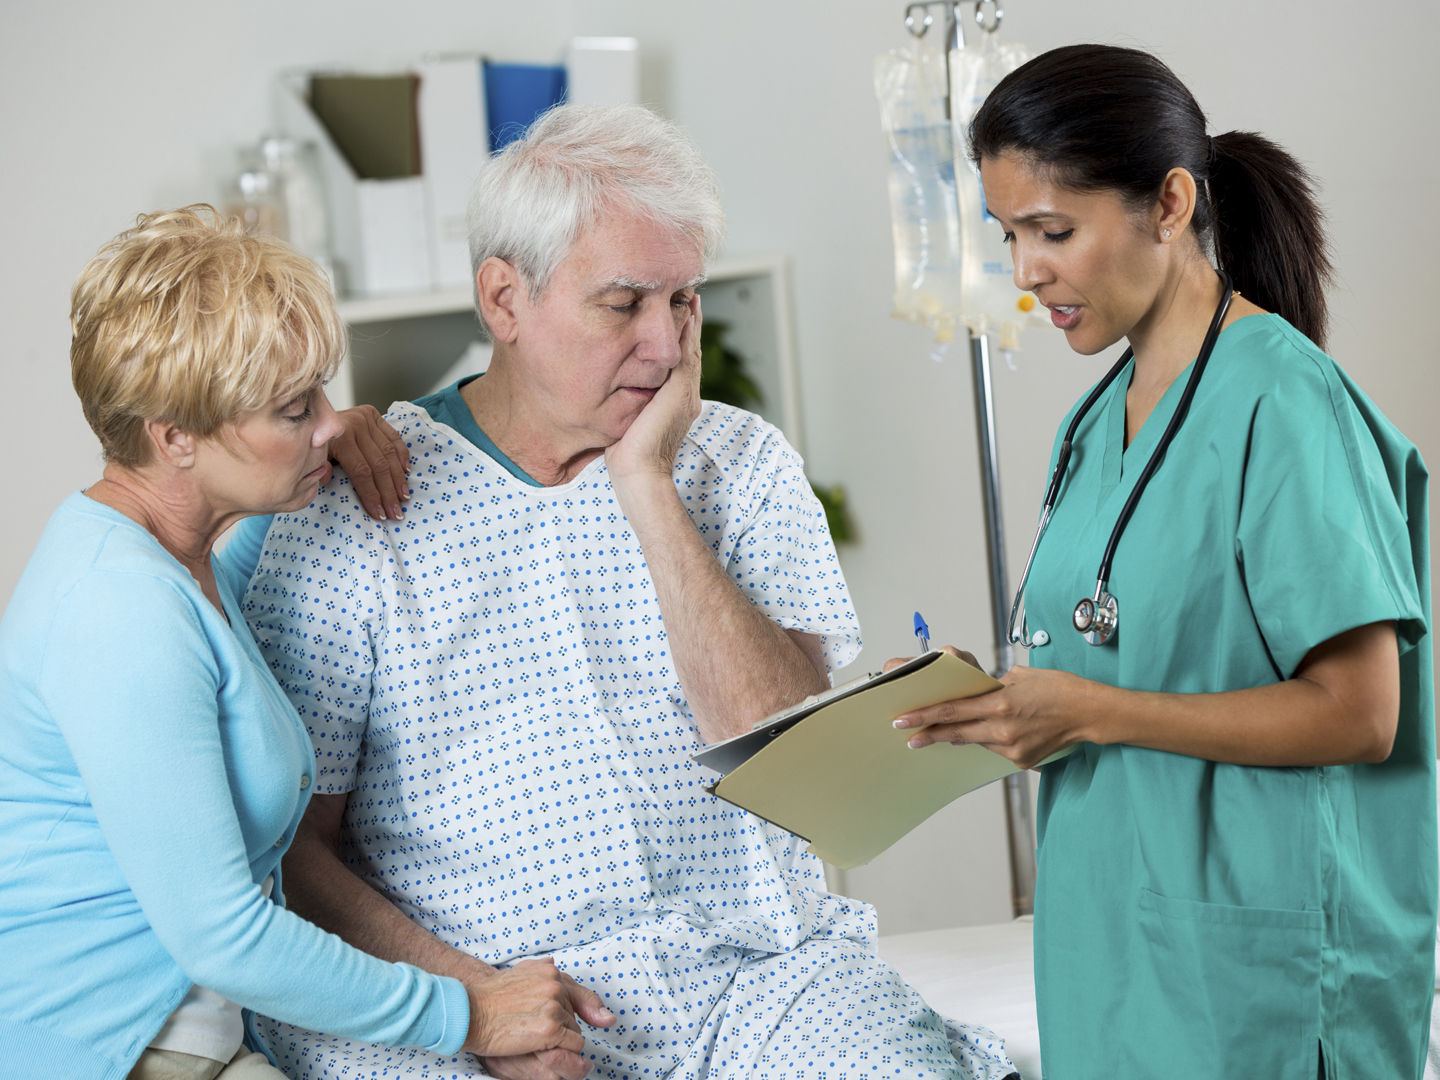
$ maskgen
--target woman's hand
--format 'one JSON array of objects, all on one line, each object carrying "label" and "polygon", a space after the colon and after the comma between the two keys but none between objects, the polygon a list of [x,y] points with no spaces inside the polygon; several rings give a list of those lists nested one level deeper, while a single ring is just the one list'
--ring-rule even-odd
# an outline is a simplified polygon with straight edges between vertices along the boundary
[{"label": "woman's hand", "polygon": [[337,413],[345,426],[344,432],[330,443],[330,459],[346,471],[356,497],[371,516],[379,520],[400,520],[403,512],[401,502],[410,498],[407,476],[409,469],[409,453],[404,441],[373,406],[362,405]]},{"label": "woman's hand", "polygon": [[[1084,711],[1077,707],[1092,683],[1065,672],[1017,666],[1001,677],[1002,689],[976,697],[949,701],[905,714],[894,720],[897,728],[917,729],[907,744],[916,749],[940,742],[979,744],[1028,769],[1051,755],[1087,738],[1078,718]],[[975,657],[947,646],[945,650],[978,668]]]},{"label": "woman's hand", "polygon": [[509,1080],[583,1080],[592,1066],[582,1055],[585,1043],[576,1018],[596,1027],[608,1027],[616,1019],[595,993],[581,986],[548,960],[529,960],[491,975],[477,983],[467,983],[471,1001],[471,1023],[464,1049],[481,1057],[489,1074]]}]

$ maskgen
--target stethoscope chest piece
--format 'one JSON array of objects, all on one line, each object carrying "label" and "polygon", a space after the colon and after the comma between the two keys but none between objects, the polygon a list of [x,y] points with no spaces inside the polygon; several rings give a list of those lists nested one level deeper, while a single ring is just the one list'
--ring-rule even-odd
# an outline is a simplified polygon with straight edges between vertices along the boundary
[{"label": "stethoscope chest piece", "polygon": [[1118,606],[1114,597],[1102,588],[1094,598],[1084,598],[1076,605],[1073,615],[1073,625],[1090,645],[1103,645],[1112,637],[1118,622]]}]

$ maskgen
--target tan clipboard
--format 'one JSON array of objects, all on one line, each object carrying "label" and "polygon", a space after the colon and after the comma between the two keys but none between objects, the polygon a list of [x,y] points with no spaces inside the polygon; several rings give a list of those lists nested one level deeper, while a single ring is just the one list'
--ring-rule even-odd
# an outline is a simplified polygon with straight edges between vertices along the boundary
[{"label": "tan clipboard", "polygon": [[697,752],[694,759],[726,774],[707,790],[811,842],[808,850],[843,870],[864,865],[957,797],[1018,771],[1011,761],[981,746],[938,744],[914,751],[906,743],[914,731],[893,728],[893,719],[906,712],[945,701],[975,696],[1000,688],[1001,683],[950,654],[936,652],[917,657],[891,672],[845,688],[757,725],[757,730]]}]

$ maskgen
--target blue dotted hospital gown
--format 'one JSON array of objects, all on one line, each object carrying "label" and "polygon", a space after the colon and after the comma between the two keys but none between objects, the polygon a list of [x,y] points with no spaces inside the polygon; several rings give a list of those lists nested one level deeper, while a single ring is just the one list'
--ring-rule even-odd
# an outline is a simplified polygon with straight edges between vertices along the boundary
[{"label": "blue dotted hospital gown", "polygon": [[[596,1078],[856,1077],[1002,1077],[1013,1071],[993,1033],[944,1021],[874,953],[874,909],[826,891],[821,863],[796,838],[703,791],[707,774],[688,757],[699,746],[642,551],[616,500],[602,456],[566,485],[530,487],[417,406],[397,403],[388,416],[411,449],[413,501],[399,524],[370,519],[339,477],[303,512],[275,518],[245,610],[273,670],[309,726],[318,756],[317,792],[350,792],[342,856],[351,868],[437,937],[496,966],[546,956],[601,996],[619,1020],[610,1030],[584,1029]],[[772,426],[742,411],[708,402],[676,461],[675,483],[694,521],[741,591],[781,626],[821,635],[831,668],[848,663],[859,651],[858,626],[824,521],[794,452]],[[257,1017],[257,1029],[291,1078],[484,1076],[477,1058],[357,1043]]]}]

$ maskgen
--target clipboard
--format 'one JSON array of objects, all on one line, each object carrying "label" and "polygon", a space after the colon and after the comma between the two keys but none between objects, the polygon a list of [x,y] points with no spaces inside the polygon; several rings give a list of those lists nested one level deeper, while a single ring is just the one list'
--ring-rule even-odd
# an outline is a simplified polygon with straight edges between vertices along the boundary
[{"label": "clipboard", "polygon": [[[894,729],[893,720],[905,712],[950,700],[976,696],[1001,688],[999,682],[951,654],[935,651],[914,658],[890,671],[837,687],[757,724],[754,730],[691,754],[695,761],[725,775],[705,790],[809,841],[809,851],[842,870],[863,866],[956,798],[1019,770],[1011,761],[979,745],[936,744],[916,751],[906,745],[914,729]],[[1074,749],[1068,748],[1046,760],[1056,760]]]}]

